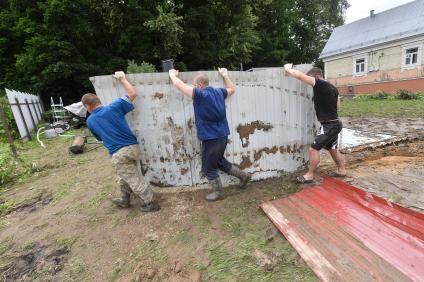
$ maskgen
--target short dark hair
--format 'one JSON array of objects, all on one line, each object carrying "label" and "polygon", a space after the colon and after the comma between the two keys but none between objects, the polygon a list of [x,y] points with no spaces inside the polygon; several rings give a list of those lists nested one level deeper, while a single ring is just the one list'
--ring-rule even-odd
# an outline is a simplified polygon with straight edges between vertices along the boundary
[{"label": "short dark hair", "polygon": [[194,80],[195,84],[202,84],[206,86],[210,85],[209,84],[209,80],[208,77],[204,74],[200,74],[196,76]]},{"label": "short dark hair", "polygon": [[317,67],[313,67],[313,68],[309,70],[306,74],[309,76],[310,76],[314,77],[319,76],[323,77],[323,73],[321,69]]},{"label": "short dark hair", "polygon": [[92,93],[87,93],[85,94],[84,94],[81,100],[81,101],[83,105],[87,105],[94,106],[98,104],[101,104],[101,102],[97,95],[96,95]]}]

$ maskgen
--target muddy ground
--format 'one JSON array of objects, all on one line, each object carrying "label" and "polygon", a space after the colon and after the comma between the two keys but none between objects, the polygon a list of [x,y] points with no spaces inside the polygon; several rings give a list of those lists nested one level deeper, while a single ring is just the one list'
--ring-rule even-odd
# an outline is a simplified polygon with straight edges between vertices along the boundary
[{"label": "muddy ground", "polygon": [[[132,198],[132,209],[119,209],[113,206],[108,199],[116,192],[116,179],[107,153],[102,147],[77,156],[68,155],[69,140],[57,139],[46,142],[47,150],[37,147],[23,153],[39,171],[30,178],[0,190],[1,215],[0,220],[0,280],[5,281],[317,281],[316,277],[284,238],[277,231],[259,208],[261,201],[287,196],[307,187],[300,187],[292,181],[293,175],[250,184],[245,192],[234,186],[225,189],[225,200],[210,204],[203,200],[204,190],[200,189],[175,192],[169,189],[157,189],[161,196],[162,211],[152,214],[142,214],[137,210],[138,201]],[[383,120],[344,120],[344,124],[376,131],[380,133],[405,134],[415,138],[408,141],[379,148],[369,148],[345,155],[349,170],[347,181],[402,205],[424,211],[423,187],[424,143],[423,137],[424,125],[422,120]],[[334,167],[324,152],[323,161],[317,175],[323,175]]]}]

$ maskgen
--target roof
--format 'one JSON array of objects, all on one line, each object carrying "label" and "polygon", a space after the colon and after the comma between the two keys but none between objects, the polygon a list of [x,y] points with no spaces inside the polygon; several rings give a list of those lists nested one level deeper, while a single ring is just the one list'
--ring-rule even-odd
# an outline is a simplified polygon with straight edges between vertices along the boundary
[{"label": "roof", "polygon": [[418,0],[408,3],[374,15],[373,17],[369,17],[335,28],[333,32],[320,55],[320,59],[326,58],[373,46],[396,41],[424,34],[424,0]]},{"label": "roof", "polygon": [[290,196],[264,203],[260,206],[271,220],[322,281],[424,281],[424,214],[402,207],[336,179],[325,176],[322,185],[304,189]]}]

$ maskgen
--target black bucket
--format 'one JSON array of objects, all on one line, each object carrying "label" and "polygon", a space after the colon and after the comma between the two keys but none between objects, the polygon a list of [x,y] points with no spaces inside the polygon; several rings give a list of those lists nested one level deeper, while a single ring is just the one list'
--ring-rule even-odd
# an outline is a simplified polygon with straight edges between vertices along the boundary
[{"label": "black bucket", "polygon": [[172,69],[174,69],[174,64],[172,63],[174,63],[172,59],[166,59],[168,60],[163,60],[161,61],[162,65],[162,72],[167,72]]}]

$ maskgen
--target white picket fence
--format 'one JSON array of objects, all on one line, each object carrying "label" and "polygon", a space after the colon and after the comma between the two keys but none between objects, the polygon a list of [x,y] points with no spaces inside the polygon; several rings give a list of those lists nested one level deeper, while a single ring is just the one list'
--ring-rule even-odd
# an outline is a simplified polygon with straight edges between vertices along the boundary
[{"label": "white picket fence", "polygon": [[31,140],[31,131],[36,129],[37,125],[42,119],[42,113],[44,112],[41,100],[38,96],[27,93],[24,93],[13,90],[5,89],[14,117],[16,123],[21,137],[24,140]]}]

